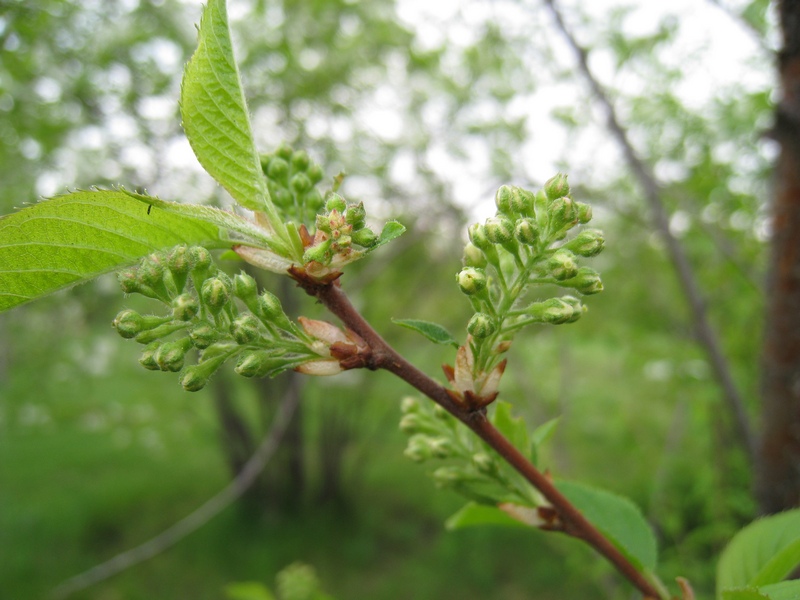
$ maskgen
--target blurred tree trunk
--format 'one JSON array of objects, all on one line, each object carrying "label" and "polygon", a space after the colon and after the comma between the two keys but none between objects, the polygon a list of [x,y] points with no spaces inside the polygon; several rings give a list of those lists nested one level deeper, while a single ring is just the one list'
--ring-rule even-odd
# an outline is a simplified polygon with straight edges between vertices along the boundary
[{"label": "blurred tree trunk", "polygon": [[779,55],[778,67],[782,94],[777,108],[774,134],[781,147],[775,175],[775,189],[772,213],[772,251],[766,292],[767,306],[762,372],[763,434],[760,447],[757,492],[760,508],[765,513],[772,513],[800,505],[800,3],[793,0],[782,0],[777,4],[783,36],[783,48]]}]

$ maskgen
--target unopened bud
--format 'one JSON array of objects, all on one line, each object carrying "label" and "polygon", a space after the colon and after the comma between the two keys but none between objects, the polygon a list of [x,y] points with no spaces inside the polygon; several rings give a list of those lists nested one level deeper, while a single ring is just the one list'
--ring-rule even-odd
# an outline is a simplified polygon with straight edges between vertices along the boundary
[{"label": "unopened bud", "polygon": [[512,203],[513,187],[506,185],[502,185],[497,191],[495,195],[495,203],[499,212],[506,215],[510,216],[513,214]]},{"label": "unopened bud", "polygon": [[289,165],[283,158],[276,157],[269,161],[267,169],[267,176],[275,181],[284,182],[288,176],[289,170]]},{"label": "unopened bud", "polygon": [[366,217],[366,211],[363,205],[363,201],[362,203],[350,205],[345,212],[345,222],[352,225],[353,229],[357,230],[363,227]]},{"label": "unopened bud", "polygon": [[473,479],[474,477],[468,474],[461,468],[453,466],[448,466],[446,467],[440,467],[433,472],[432,476],[437,486],[442,487],[451,487],[467,481]]},{"label": "unopened bud", "polygon": [[188,254],[188,249],[184,244],[173,248],[167,256],[167,265],[172,275],[178,291],[183,291],[190,267],[190,262]]},{"label": "unopened bud", "polygon": [[602,231],[594,229],[585,229],[579,233],[576,237],[563,245],[563,248],[566,248],[578,255],[586,257],[592,257],[598,254],[603,250],[605,241]]},{"label": "unopened bud", "polygon": [[311,164],[308,168],[306,172],[308,177],[312,182],[312,184],[316,184],[322,180],[324,176],[323,172],[320,166],[316,164]]},{"label": "unopened bud", "polygon": [[154,355],[154,359],[160,369],[164,371],[177,372],[183,368],[184,363],[184,359],[186,352],[191,345],[191,341],[187,338],[181,338],[183,339],[161,344]]},{"label": "unopened bud", "polygon": [[269,194],[275,205],[284,208],[290,207],[293,203],[293,197],[289,190],[285,188],[278,188]]},{"label": "unopened bud", "polygon": [[572,296],[566,295],[568,296],[563,296],[559,299],[565,303],[572,307],[573,311],[572,317],[565,322],[570,323],[577,321],[587,309],[581,302],[580,300]]},{"label": "unopened bud", "polygon": [[485,273],[479,269],[471,267],[466,267],[459,272],[456,276],[457,283],[464,294],[471,296],[479,293],[486,289],[487,285],[487,279]]},{"label": "unopened bud", "polygon": [[287,161],[291,159],[294,153],[293,149],[286,142],[282,142],[279,147],[275,151],[275,155]]},{"label": "unopened bud", "polygon": [[526,308],[526,312],[541,322],[555,325],[569,323],[576,320],[575,314],[580,315],[581,311],[576,309],[572,304],[559,298],[552,298],[541,302],[537,302],[532,304]]},{"label": "unopened bud", "polygon": [[589,295],[598,293],[604,290],[600,276],[594,269],[587,267],[581,267],[578,271],[575,277],[559,283],[559,285],[570,287],[584,295]]},{"label": "unopened bud", "polygon": [[544,186],[544,192],[550,200],[554,200],[558,198],[566,196],[571,192],[567,180],[567,175],[559,173],[547,181]]},{"label": "unopened bud", "polygon": [[291,163],[293,168],[297,171],[305,171],[308,169],[310,162],[309,156],[306,151],[302,150],[294,151],[291,157]]},{"label": "unopened bud", "polygon": [[176,319],[182,321],[188,321],[195,317],[199,311],[199,304],[196,298],[191,294],[185,293],[174,298],[172,302],[173,316]]},{"label": "unopened bud", "polygon": [[405,450],[404,455],[413,461],[420,463],[433,457],[433,455],[427,436],[417,434],[411,437]]},{"label": "unopened bud", "polygon": [[127,309],[118,313],[112,323],[113,326],[117,331],[121,337],[128,339],[133,338],[143,330],[148,329],[145,325],[145,321],[144,317],[134,310]]},{"label": "unopened bud", "polygon": [[237,374],[246,377],[263,377],[275,370],[286,364],[286,360],[275,356],[273,352],[262,350],[256,350],[243,353],[234,369]]},{"label": "unopened bud", "polygon": [[202,322],[194,327],[189,333],[189,338],[194,346],[199,349],[206,349],[212,344],[219,340],[220,336],[218,331],[207,322]]},{"label": "unopened bud", "polygon": [[237,317],[231,325],[231,333],[238,344],[243,345],[251,344],[258,340],[260,335],[259,323],[255,316],[249,313],[245,313]]},{"label": "unopened bud", "polygon": [[297,194],[301,194],[307,191],[312,187],[312,183],[308,177],[305,173],[298,173],[291,177],[290,186]]},{"label": "unopened bud", "polygon": [[514,213],[525,216],[530,217],[534,215],[534,194],[527,190],[515,186],[511,199],[511,208]]},{"label": "unopened bud", "polygon": [[495,324],[492,318],[487,314],[479,312],[473,315],[467,326],[468,331],[475,339],[484,339],[492,335],[496,330]]},{"label": "unopened bud", "polygon": [[482,250],[486,250],[493,247],[491,242],[487,234],[485,226],[477,223],[475,223],[468,228],[470,240],[476,247]]},{"label": "unopened bud", "polygon": [[305,202],[308,207],[313,211],[317,211],[323,206],[324,202],[323,198],[319,191],[315,188],[311,188],[305,195]]},{"label": "unopened bud", "polygon": [[468,242],[465,247],[462,261],[465,266],[480,268],[486,267],[487,261],[485,254],[472,243]]},{"label": "unopened bud", "polygon": [[365,248],[370,248],[376,244],[379,238],[370,228],[365,227],[353,232],[351,235],[352,242]]},{"label": "unopened bud", "polygon": [[593,214],[591,205],[586,203],[580,202],[576,202],[575,205],[578,220],[580,224],[585,224],[591,221]]},{"label": "unopened bud", "polygon": [[233,277],[233,286],[234,294],[242,300],[252,311],[254,306],[257,302],[257,294],[258,290],[256,280],[245,272],[241,272]]},{"label": "unopened bud", "polygon": [[516,221],[514,233],[517,240],[526,245],[531,246],[535,245],[539,240],[539,233],[536,221],[531,218],[523,218]]},{"label": "unopened bud", "polygon": [[258,299],[261,315],[268,321],[273,321],[286,317],[280,301],[277,296],[266,290],[264,290]]},{"label": "unopened bud", "polygon": [[561,281],[574,277],[578,273],[578,268],[573,253],[568,250],[562,248],[555,252],[547,261],[546,266],[550,275],[556,280]]},{"label": "unopened bud", "polygon": [[497,474],[497,465],[490,455],[480,451],[472,456],[472,462],[478,472],[484,475],[491,476]]},{"label": "unopened bud", "polygon": [[429,444],[430,450],[433,456],[438,459],[447,459],[456,455],[456,450],[453,443],[450,439],[443,437],[430,439]]},{"label": "unopened bud", "polygon": [[205,248],[201,246],[190,247],[187,253],[190,265],[192,271],[204,272],[213,266],[213,260],[209,251]]},{"label": "unopened bud", "polygon": [[327,198],[325,207],[328,212],[331,212],[335,210],[340,213],[343,213],[347,207],[346,202],[343,197],[336,193],[331,193]]},{"label": "unopened bud", "polygon": [[407,413],[400,419],[399,428],[405,433],[410,434],[417,433],[425,429],[422,417],[417,413]]},{"label": "unopened bud", "polygon": [[161,370],[155,359],[155,355],[161,344],[160,342],[153,342],[145,347],[140,356],[139,361],[140,365],[149,370]]},{"label": "unopened bud", "polygon": [[117,277],[119,283],[122,290],[125,294],[139,293],[140,285],[136,269],[131,268],[119,271]]},{"label": "unopened bud", "polygon": [[213,374],[231,355],[231,351],[227,350],[218,352],[210,352],[213,346],[204,352],[200,363],[183,368],[180,383],[186,391],[198,391],[206,385]]},{"label": "unopened bud", "polygon": [[223,278],[217,276],[206,280],[202,285],[201,296],[203,303],[215,314],[219,312],[230,300],[231,288]]},{"label": "unopened bud", "polygon": [[491,243],[507,244],[513,240],[514,230],[513,222],[508,218],[501,216],[496,216],[486,220],[485,226],[486,234]]},{"label": "unopened bud", "polygon": [[331,244],[331,240],[325,240],[325,241],[310,247],[304,252],[303,259],[304,263],[316,262],[325,265],[329,264],[332,257]]},{"label": "unopened bud", "polygon": [[401,404],[401,412],[405,414],[418,412],[420,409],[419,401],[415,398],[410,396],[407,396],[402,399]]},{"label": "unopened bud", "polygon": [[565,196],[553,200],[549,209],[551,228],[552,231],[557,231],[577,224],[577,214],[573,200]]},{"label": "unopened bud", "polygon": [[141,282],[150,288],[157,289],[163,284],[164,267],[165,257],[159,253],[154,253],[143,259],[138,269],[138,275]]}]

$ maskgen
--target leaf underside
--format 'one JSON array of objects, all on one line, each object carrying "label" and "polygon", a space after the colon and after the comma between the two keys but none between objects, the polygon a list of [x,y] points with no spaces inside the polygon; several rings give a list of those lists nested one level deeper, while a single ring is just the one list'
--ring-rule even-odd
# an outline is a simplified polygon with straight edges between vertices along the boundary
[{"label": "leaf underside", "polygon": [[431,322],[414,319],[394,319],[393,317],[392,322],[398,325],[419,333],[434,343],[445,345],[451,345],[457,348],[459,344],[447,330],[442,326]]},{"label": "leaf underside", "polygon": [[153,208],[149,212],[146,204],[121,191],[93,190],[75,192],[40,202],[0,218],[0,312],[40,297],[86,281],[134,263],[151,252],[183,244],[199,244],[211,248],[230,247],[219,228],[211,223]]}]

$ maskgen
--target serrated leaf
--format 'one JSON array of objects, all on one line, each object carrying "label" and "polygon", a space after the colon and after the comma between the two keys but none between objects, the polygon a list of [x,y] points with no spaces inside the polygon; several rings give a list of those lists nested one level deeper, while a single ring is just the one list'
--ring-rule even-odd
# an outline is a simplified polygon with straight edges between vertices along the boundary
[{"label": "serrated leaf", "polygon": [[722,600],[800,600],[800,581],[796,580],[792,580],[764,586],[724,590],[721,595]]},{"label": "serrated leaf", "polygon": [[204,169],[225,188],[238,203],[252,210],[267,211],[272,208],[253,138],[250,121],[239,73],[234,57],[225,0],[209,0],[203,12],[198,35],[198,46],[185,69],[182,82],[180,107],[183,126],[191,146]]},{"label": "serrated leaf", "polygon": [[446,520],[445,526],[449,530],[456,530],[474,526],[492,525],[507,526],[518,528],[531,529],[531,527],[510,516],[505,512],[495,506],[492,506],[470,502]]},{"label": "serrated leaf", "polygon": [[494,403],[495,407],[491,420],[495,426],[519,451],[526,455],[530,453],[531,445],[526,425],[522,417],[513,417],[511,414],[512,406],[509,402],[497,401]]},{"label": "serrated leaf", "polygon": [[31,300],[132,264],[149,253],[181,244],[194,244],[214,248],[230,247],[230,242],[224,239],[218,226],[189,216],[154,210],[148,214],[147,205],[121,191],[94,190],[75,192],[40,202],[0,218],[0,312]]},{"label": "serrated leaf", "polygon": [[602,532],[641,571],[651,571],[655,569],[657,558],[657,549],[656,540],[652,530],[638,507],[630,500],[607,491],[574,482],[557,481],[557,488],[582,512],[586,518]]},{"label": "serrated leaf", "polygon": [[394,319],[393,317],[392,322],[400,326],[410,329],[419,333],[434,343],[445,345],[451,345],[457,349],[460,345],[445,328],[438,324],[422,320],[410,319]]},{"label": "serrated leaf", "polygon": [[376,244],[369,249],[372,250],[385,244],[395,239],[406,232],[406,227],[397,221],[389,221],[384,226]]},{"label": "serrated leaf", "polygon": [[719,592],[728,588],[740,588],[766,585],[779,582],[800,564],[800,508],[755,521],[737,533],[722,553],[717,570],[717,588]]}]

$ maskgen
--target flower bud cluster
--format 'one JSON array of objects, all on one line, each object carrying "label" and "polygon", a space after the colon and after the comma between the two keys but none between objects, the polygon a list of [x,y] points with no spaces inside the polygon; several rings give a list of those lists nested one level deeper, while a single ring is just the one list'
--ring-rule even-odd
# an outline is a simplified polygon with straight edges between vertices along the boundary
[{"label": "flower bud cluster", "polygon": [[[317,340],[293,323],[285,313],[278,298],[267,291],[259,292],[255,279],[243,272],[231,277],[216,267],[208,250],[202,247],[178,246],[167,252],[157,252],[144,258],[139,265],[120,272],[118,278],[125,293],[139,293],[162,302],[169,309],[166,315],[142,315],[131,309],[121,310],[112,323],[121,336],[145,345],[139,362],[146,369],[179,372],[181,383],[188,392],[202,389],[216,370],[229,359],[237,358],[236,373],[248,377],[273,376],[290,368],[299,368],[306,363],[330,358],[329,350],[316,348]],[[196,350],[197,360],[190,360],[192,350]],[[248,310],[240,310],[240,301]]]},{"label": "flower bud cluster", "polygon": [[441,407],[427,402],[423,403],[412,397],[406,397],[401,404],[403,415],[400,422],[400,429],[410,437],[404,455],[416,462],[443,461],[431,474],[437,486],[450,488],[474,500],[489,504],[508,502],[530,506],[532,500],[528,487],[517,478],[506,464],[498,458],[494,452],[459,425],[458,421]]},{"label": "flower bud cluster", "polygon": [[322,207],[324,203],[323,197],[316,185],[322,181],[324,174],[320,166],[312,161],[304,150],[296,150],[284,143],[271,153],[261,155],[261,165],[273,203],[288,219],[301,223],[313,220],[314,216]]},{"label": "flower bud cluster", "polygon": [[596,229],[579,229],[575,235],[569,233],[592,219],[592,211],[590,205],[573,200],[566,174],[556,174],[537,192],[510,185],[502,185],[495,194],[496,215],[469,227],[469,241],[464,250],[462,270],[456,275],[457,284],[476,310],[466,327],[470,335],[469,348],[462,353],[471,357],[472,378],[453,378],[454,386],[464,398],[468,391],[478,395],[478,389],[464,389],[471,380],[476,385],[487,380],[502,360],[501,355],[508,347],[512,338],[523,327],[533,323],[562,324],[575,322],[586,310],[581,301],[572,296],[557,297],[533,302],[525,299],[533,286],[540,285],[556,285],[582,295],[589,295],[603,291],[602,281],[595,270],[580,265],[580,260],[598,255],[604,247],[603,233]]}]

